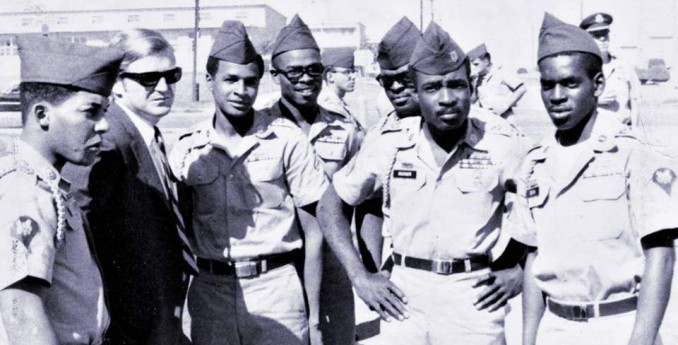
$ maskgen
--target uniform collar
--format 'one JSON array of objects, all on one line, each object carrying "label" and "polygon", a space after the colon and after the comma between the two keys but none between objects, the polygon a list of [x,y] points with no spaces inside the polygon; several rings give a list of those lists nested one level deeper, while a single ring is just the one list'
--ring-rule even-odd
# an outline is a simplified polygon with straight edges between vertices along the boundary
[{"label": "uniform collar", "polygon": [[61,175],[55,167],[51,164],[36,150],[29,144],[20,139],[15,142],[15,146],[14,150],[22,165],[21,168],[25,170],[28,173],[35,174],[38,178],[51,185],[56,185],[64,191],[68,191],[70,183],[62,179]]}]

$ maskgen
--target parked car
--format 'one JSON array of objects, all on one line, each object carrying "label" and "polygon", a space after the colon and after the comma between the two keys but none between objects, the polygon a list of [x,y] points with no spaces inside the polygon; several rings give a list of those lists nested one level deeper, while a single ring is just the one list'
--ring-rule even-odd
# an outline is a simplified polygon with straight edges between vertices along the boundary
[{"label": "parked car", "polygon": [[648,82],[667,82],[670,78],[670,74],[669,69],[666,65],[664,60],[659,58],[649,59],[647,69],[640,68],[636,68],[636,73],[642,85]]},{"label": "parked car", "polygon": [[15,84],[1,91],[0,92],[0,111],[20,111],[20,106],[19,85]]}]

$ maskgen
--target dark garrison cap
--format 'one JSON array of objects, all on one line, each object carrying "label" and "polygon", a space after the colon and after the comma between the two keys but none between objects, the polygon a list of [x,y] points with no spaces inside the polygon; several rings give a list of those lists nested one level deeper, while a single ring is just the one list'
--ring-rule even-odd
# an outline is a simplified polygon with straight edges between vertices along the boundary
[{"label": "dark garrison cap", "polygon": [[610,14],[599,12],[600,13],[595,13],[584,18],[580,24],[579,27],[589,32],[609,31],[610,26],[613,22],[613,18]]},{"label": "dark garrison cap", "polygon": [[470,61],[472,61],[479,58],[488,53],[486,46],[484,43],[483,43],[468,52],[467,55]]},{"label": "dark garrison cap", "polygon": [[580,28],[563,22],[546,11],[539,34],[538,62],[544,58],[553,55],[565,52],[580,52],[592,54],[602,59],[602,55],[597,45],[591,36],[587,32]]},{"label": "dark garrison cap", "polygon": [[113,48],[94,47],[38,36],[26,36],[17,38],[17,43],[21,64],[21,82],[46,83],[67,86],[102,95],[108,97],[115,82],[123,56],[123,52]]},{"label": "dark garrison cap", "polygon": [[407,17],[403,17],[388,31],[379,43],[377,59],[381,69],[392,70],[396,70],[408,64],[412,53],[421,35],[419,30]]},{"label": "dark garrison cap", "polygon": [[308,26],[302,21],[298,15],[294,15],[289,24],[283,28],[281,30],[273,43],[272,58],[287,51],[307,49],[314,49],[320,51],[316,41],[313,36]]},{"label": "dark garrison cap", "polygon": [[229,21],[224,21],[216,37],[209,55],[217,59],[238,64],[248,64],[257,60],[258,55],[248,36],[244,25],[239,21]]},{"label": "dark garrison cap", "polygon": [[321,55],[323,65],[327,67],[339,67],[349,69],[354,69],[354,49],[350,48],[329,48],[323,50]]},{"label": "dark garrison cap", "polygon": [[456,70],[463,65],[466,58],[465,54],[461,49],[451,38],[448,33],[441,28],[437,23],[431,22],[419,40],[410,59],[410,69],[429,75],[442,75]]}]

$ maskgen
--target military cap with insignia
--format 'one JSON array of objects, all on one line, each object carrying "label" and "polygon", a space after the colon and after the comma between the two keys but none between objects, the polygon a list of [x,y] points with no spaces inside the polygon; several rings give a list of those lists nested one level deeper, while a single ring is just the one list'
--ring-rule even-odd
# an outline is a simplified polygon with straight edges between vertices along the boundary
[{"label": "military cap with insignia", "polygon": [[465,53],[461,49],[457,43],[452,40],[448,33],[444,30],[435,22],[431,22],[419,40],[411,56],[409,64],[410,69],[418,72],[430,75],[441,75],[449,73],[456,70],[464,64],[467,58]]},{"label": "military cap with insignia", "polygon": [[610,14],[599,12],[590,15],[583,19],[579,26],[581,28],[591,33],[608,32],[611,24],[613,22],[613,18]]},{"label": "military cap with insignia", "polygon": [[569,24],[563,22],[546,11],[539,34],[538,61],[546,57],[566,52],[577,52],[588,53],[598,57],[602,62],[602,55],[598,46],[590,35],[582,29],[576,26]]},{"label": "military cap with insignia", "polygon": [[335,67],[350,69],[354,69],[354,49],[350,48],[329,48],[323,50],[321,54],[323,64],[326,68]]},{"label": "military cap with insignia", "polygon": [[470,50],[467,54],[469,61],[473,61],[483,56],[488,53],[485,43],[483,43],[478,46]]},{"label": "military cap with insignia", "polygon": [[123,52],[114,48],[94,47],[38,36],[24,36],[16,38],[21,64],[21,83],[41,83],[59,85],[81,90],[87,91],[108,97],[115,82],[123,56]]},{"label": "military cap with insignia", "polygon": [[313,49],[320,51],[319,47],[309,28],[298,15],[294,15],[290,22],[285,27],[281,29],[272,45],[272,58],[288,51],[307,49]]},{"label": "military cap with insignia", "polygon": [[239,21],[228,20],[223,22],[221,27],[216,36],[210,52],[209,56],[216,59],[228,62],[244,65],[256,62],[259,67],[259,75],[263,75],[264,64],[262,57],[258,54],[249,38],[243,23]]},{"label": "military cap with insignia", "polygon": [[378,48],[377,60],[381,69],[390,70],[396,70],[408,64],[411,55],[421,35],[419,29],[406,17],[402,17],[385,35],[380,42]]}]

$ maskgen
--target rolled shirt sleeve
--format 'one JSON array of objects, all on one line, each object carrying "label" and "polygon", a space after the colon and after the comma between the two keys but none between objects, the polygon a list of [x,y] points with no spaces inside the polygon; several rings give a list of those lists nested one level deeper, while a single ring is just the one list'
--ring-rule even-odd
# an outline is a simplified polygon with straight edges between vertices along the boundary
[{"label": "rolled shirt sleeve", "polygon": [[295,130],[295,133],[290,136],[283,154],[287,181],[290,192],[297,207],[302,207],[318,201],[324,192],[328,185],[328,180],[326,175],[325,175],[322,162],[316,154],[311,144],[301,130]]}]

